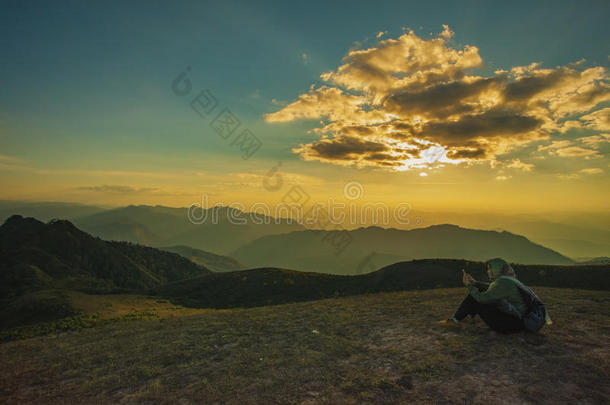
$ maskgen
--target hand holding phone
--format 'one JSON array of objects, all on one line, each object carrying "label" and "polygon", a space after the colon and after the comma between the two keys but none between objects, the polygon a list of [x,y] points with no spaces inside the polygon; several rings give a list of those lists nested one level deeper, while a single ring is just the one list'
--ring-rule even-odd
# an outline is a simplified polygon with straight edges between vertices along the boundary
[{"label": "hand holding phone", "polygon": [[473,284],[477,281],[474,278],[463,269],[462,268],[463,277],[462,281],[465,286],[467,286],[471,284]]}]

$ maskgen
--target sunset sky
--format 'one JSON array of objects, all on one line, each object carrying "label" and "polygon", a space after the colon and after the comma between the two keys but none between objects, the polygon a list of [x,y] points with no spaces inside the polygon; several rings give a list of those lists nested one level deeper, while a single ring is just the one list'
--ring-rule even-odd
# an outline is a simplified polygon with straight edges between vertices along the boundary
[{"label": "sunset sky", "polygon": [[[185,207],[207,195],[210,202],[277,203],[296,184],[315,201],[344,198],[344,184],[355,181],[363,186],[359,202],[410,203],[415,209],[513,212],[570,211],[607,211],[610,207],[610,7],[607,1],[575,2],[408,2],[179,2],[106,2],[93,6],[80,2],[1,1],[0,20],[0,199],[79,202],[100,205],[153,204]],[[228,116],[237,125],[219,128]],[[246,148],[255,137],[260,143],[259,149]]]}]

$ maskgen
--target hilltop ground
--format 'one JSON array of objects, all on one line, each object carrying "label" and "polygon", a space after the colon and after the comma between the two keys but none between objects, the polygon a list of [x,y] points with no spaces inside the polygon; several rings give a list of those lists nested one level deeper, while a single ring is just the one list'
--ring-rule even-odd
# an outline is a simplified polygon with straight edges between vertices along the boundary
[{"label": "hilltop ground", "polygon": [[463,288],[369,294],[350,297],[245,309],[175,311],[165,302],[124,297],[113,307],[112,298],[101,298],[90,310],[115,309],[118,315],[131,305],[150,306],[153,319],[110,323],[88,329],[9,342],[0,345],[0,397],[3,403],[221,403],[238,404],[261,403],[312,404],[409,403],[549,403],[607,403],[610,398],[610,350],[607,345],[610,332],[610,292],[544,288],[535,289],[546,301],[554,323],[538,334],[497,335],[482,325],[466,325],[460,330],[438,328],[434,323],[450,314],[465,292]]}]

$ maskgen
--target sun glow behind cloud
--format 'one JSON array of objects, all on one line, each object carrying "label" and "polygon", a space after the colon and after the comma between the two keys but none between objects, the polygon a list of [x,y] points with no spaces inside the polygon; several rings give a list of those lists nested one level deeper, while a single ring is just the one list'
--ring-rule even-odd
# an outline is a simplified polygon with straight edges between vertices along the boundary
[{"label": "sun glow behind cloud", "polygon": [[610,98],[609,75],[603,67],[582,68],[582,61],[554,68],[542,68],[540,63],[513,67],[508,70],[497,70],[490,76],[476,75],[476,69],[482,67],[483,60],[477,47],[470,45],[457,49],[451,45],[452,32],[447,25],[437,37],[424,39],[409,31],[395,39],[383,39],[369,49],[351,49],[336,70],[320,74],[327,84],[316,88],[312,85],[309,91],[281,109],[265,116],[267,123],[286,122],[304,119],[320,119],[320,126],[310,131],[320,139],[293,148],[293,152],[298,154],[305,160],[360,167],[367,166],[381,167],[401,171],[412,169],[434,169],[447,164],[464,165],[487,163],[494,167],[503,167],[531,171],[535,164],[503,156],[537,143],[538,151],[553,157],[578,157],[597,156],[599,147],[609,141],[606,134],[589,135],[590,142],[575,140],[554,140],[557,136],[575,128],[585,128],[591,131],[608,131],[610,108],[600,109]]}]

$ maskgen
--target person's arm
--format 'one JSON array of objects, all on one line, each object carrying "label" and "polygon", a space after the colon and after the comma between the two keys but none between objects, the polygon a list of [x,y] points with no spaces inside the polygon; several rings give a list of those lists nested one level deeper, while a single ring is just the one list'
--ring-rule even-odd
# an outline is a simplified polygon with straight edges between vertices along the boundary
[{"label": "person's arm", "polygon": [[478,288],[471,284],[468,287],[470,295],[477,301],[484,304],[493,303],[498,303],[509,295],[513,286],[504,280],[500,279],[490,284],[488,290],[481,292]]},{"label": "person's arm", "polygon": [[490,283],[485,282],[481,281],[476,281],[475,279],[475,281],[472,285],[476,287],[479,291],[485,291],[489,288],[490,284]]}]

